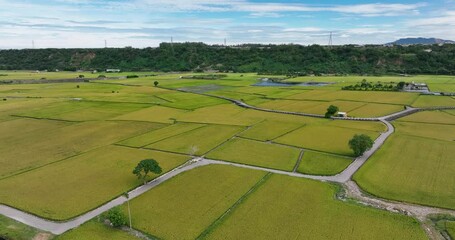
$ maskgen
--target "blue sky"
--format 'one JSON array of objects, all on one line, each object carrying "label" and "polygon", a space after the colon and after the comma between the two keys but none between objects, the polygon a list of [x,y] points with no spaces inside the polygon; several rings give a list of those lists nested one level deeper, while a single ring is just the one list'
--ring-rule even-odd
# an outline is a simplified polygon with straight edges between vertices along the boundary
[{"label": "blue sky", "polygon": [[333,31],[333,44],[373,44],[389,42],[404,37],[435,37],[455,40],[455,0],[410,1],[404,0],[360,1],[356,0],[344,1],[326,0],[312,1],[236,0],[232,1],[216,0],[41,0],[0,0],[0,48],[31,48],[33,39],[37,48],[104,47],[104,40],[112,47],[155,47],[161,42],[169,42],[172,35],[175,42],[195,41],[221,45],[226,37],[228,44],[251,43],[261,43],[328,44],[329,33]]}]

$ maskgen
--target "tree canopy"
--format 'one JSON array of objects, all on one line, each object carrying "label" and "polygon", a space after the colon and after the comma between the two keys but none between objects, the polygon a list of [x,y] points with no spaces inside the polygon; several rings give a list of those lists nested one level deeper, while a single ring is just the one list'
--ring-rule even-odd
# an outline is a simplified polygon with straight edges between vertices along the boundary
[{"label": "tree canopy", "polygon": [[133,171],[133,175],[134,173],[138,178],[143,180],[144,184],[146,183],[146,179],[148,175],[149,171],[150,172],[157,174],[160,174],[162,171],[161,167],[159,166],[158,162],[152,159],[145,159],[141,161],[140,161]]},{"label": "tree canopy", "polygon": [[159,47],[139,49],[133,48],[63,49],[42,49],[0,50],[0,70],[94,70],[103,71],[108,68],[117,68],[123,71],[195,71],[212,70],[242,72],[254,72],[272,74],[289,74],[293,75],[322,74],[371,74],[375,75],[393,73],[416,74],[455,74],[455,44],[396,46],[368,45],[364,46],[350,45],[328,47],[316,45],[307,46],[291,44],[285,45],[271,45],[249,44],[233,46],[209,45],[201,43],[161,43]]},{"label": "tree canopy", "polygon": [[370,150],[373,145],[374,141],[367,135],[363,134],[358,135],[357,133],[349,142],[350,149],[351,148],[354,152],[355,156],[358,156],[356,157],[363,155],[365,151]]},{"label": "tree canopy", "polygon": [[334,115],[334,114],[338,112],[339,108],[337,106],[331,105],[327,108],[327,112],[325,113],[325,117],[328,118],[329,118]]}]

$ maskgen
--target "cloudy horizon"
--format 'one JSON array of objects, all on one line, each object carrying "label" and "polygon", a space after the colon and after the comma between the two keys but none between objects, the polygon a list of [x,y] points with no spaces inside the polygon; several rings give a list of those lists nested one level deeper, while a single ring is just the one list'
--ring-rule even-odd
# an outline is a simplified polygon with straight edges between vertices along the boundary
[{"label": "cloudy horizon", "polygon": [[455,40],[455,0],[438,0],[430,2],[414,2],[406,0],[362,1],[355,0],[343,1],[324,0],[320,1],[299,1],[291,0],[283,1],[235,0],[231,1],[211,0],[176,0],[172,1],[160,0],[110,0],[106,1],[94,0],[40,0],[36,1],[18,0],[0,0],[0,49],[23,48],[31,48],[33,41],[36,48],[102,48],[107,40],[108,47],[121,47],[130,46],[138,48],[155,47],[162,42],[169,42],[172,36],[174,42],[203,42],[209,44],[223,44],[225,38],[228,45],[248,43],[277,44],[286,44],[290,43],[306,45],[315,44],[328,45],[330,31],[333,35],[333,44],[381,44],[407,37],[433,37],[451,40]]}]

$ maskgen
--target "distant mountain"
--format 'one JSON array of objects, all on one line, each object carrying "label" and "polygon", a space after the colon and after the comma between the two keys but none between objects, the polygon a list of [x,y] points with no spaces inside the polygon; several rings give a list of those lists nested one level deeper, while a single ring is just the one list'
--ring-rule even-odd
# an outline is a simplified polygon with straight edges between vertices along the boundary
[{"label": "distant mountain", "polygon": [[400,39],[390,43],[387,43],[387,45],[412,45],[419,44],[423,45],[440,44],[455,44],[455,41],[439,39],[437,38],[403,38],[401,39]]}]

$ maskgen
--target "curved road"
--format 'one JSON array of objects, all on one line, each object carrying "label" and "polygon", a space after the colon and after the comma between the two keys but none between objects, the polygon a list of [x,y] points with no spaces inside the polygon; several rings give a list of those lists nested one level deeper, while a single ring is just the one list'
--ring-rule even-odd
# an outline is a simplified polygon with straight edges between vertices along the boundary
[{"label": "curved road", "polygon": [[[420,111],[427,109],[411,108],[390,115],[377,118],[335,118],[333,119],[348,120],[380,121],[387,126],[387,131],[380,134],[380,136],[376,139],[372,148],[356,159],[342,172],[336,175],[330,176],[320,176],[303,174],[241,164],[201,158],[196,158],[191,160],[185,164],[176,168],[129,192],[130,199],[134,198],[144,193],[165,181],[183,172],[199,167],[211,164],[219,164],[264,171],[296,177],[312,179],[322,181],[327,181],[341,183],[352,188],[353,184],[349,182],[352,176],[367,160],[370,156],[380,148],[385,141],[394,131],[394,126],[387,121],[392,120]],[[8,217],[33,227],[56,234],[61,234],[71,229],[75,228],[106,211],[114,207],[124,203],[128,200],[124,196],[120,196],[101,206],[68,221],[60,222],[50,221],[8,206],[0,205],[0,214]],[[241,101],[224,97],[207,94],[197,93],[198,94],[224,99],[232,102],[239,106],[256,110],[278,113],[305,116],[322,118],[322,115],[283,111],[277,110],[260,108],[249,105]],[[434,208],[430,208],[437,211],[455,215],[453,211]],[[419,212],[419,209],[429,208],[412,204],[414,210]],[[390,204],[389,201],[378,199],[373,199],[384,205]],[[454,109],[455,107],[440,107],[439,109]],[[350,192],[360,192],[360,189],[355,185],[358,189]],[[400,203],[404,206],[411,206],[411,204]],[[184,92],[189,92],[182,90],[178,90]]]}]

